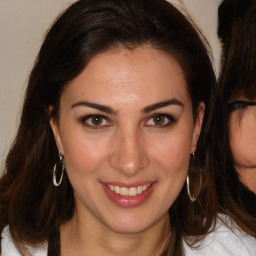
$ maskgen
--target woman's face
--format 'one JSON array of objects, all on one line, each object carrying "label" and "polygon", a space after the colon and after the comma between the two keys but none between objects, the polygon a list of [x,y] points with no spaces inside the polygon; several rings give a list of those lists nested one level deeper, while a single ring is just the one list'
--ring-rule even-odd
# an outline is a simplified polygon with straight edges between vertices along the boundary
[{"label": "woman's face", "polygon": [[142,231],[168,218],[168,210],[179,194],[183,186],[187,174],[190,154],[195,151],[203,117],[204,103],[200,103],[199,114],[194,123],[191,102],[183,72],[175,59],[159,50],[153,49],[148,46],[144,46],[132,51],[124,49],[120,49],[95,56],[80,75],[70,82],[61,97],[59,119],[50,121],[59,151],[64,155],[66,170],[74,191],[75,205],[75,214],[80,220],[113,230],[117,232],[133,233]]},{"label": "woman's face", "polygon": [[236,168],[240,175],[241,179],[248,187],[256,192],[256,133],[256,99],[253,101],[247,99],[243,97],[238,97],[240,98],[233,99],[230,104],[231,109],[230,120],[230,145]]}]

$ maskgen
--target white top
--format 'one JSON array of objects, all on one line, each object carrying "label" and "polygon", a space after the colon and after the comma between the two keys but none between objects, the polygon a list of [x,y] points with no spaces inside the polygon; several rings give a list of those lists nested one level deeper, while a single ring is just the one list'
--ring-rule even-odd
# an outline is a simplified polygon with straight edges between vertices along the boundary
[{"label": "white top", "polygon": [[[2,252],[1,256],[21,256],[21,255],[16,248],[13,243],[9,232],[9,226],[5,227],[2,233],[1,248]],[[48,246],[45,244],[40,247],[41,248],[35,249],[33,249],[29,247],[28,248],[32,256],[47,256],[47,254]]]},{"label": "white top", "polygon": [[[184,252],[185,256],[256,256],[256,239],[248,235],[242,231],[234,224],[232,224],[229,217],[220,214],[216,224],[216,229],[212,232],[203,240],[198,249],[191,249],[184,241]],[[15,247],[11,239],[8,226],[4,228],[2,235],[2,239],[1,243],[2,251],[2,256],[21,256]],[[43,245],[42,247],[36,250],[34,249],[30,249],[31,255],[36,256],[47,256],[47,245]],[[226,223],[232,226],[232,231],[225,225],[223,223],[220,219],[221,219]]]},{"label": "white top", "polygon": [[[236,224],[231,221],[231,218],[225,215],[219,214],[216,223],[216,227],[214,231],[207,235],[204,240],[200,241],[200,247],[197,249],[193,249],[184,243],[184,254],[190,256],[206,256],[204,255],[211,256],[256,256],[256,238],[249,235],[240,229]],[[226,223],[231,229],[227,227],[224,223]]]}]

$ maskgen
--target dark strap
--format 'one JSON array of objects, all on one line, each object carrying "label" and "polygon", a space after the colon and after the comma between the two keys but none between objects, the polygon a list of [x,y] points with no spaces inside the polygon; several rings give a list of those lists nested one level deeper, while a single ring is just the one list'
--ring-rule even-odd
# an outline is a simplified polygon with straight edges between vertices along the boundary
[{"label": "dark strap", "polygon": [[60,256],[60,235],[59,230],[58,230],[54,232],[50,235],[48,243],[48,254],[46,255],[51,256]]}]

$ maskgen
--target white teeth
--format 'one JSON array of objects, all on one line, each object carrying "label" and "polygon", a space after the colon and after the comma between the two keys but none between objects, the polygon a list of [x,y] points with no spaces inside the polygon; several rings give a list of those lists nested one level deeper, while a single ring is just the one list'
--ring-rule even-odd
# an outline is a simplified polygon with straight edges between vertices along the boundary
[{"label": "white teeth", "polygon": [[142,186],[138,186],[140,187],[137,187],[137,194],[140,194],[144,191],[143,190]]},{"label": "white teeth", "polygon": [[120,189],[120,195],[127,196],[129,192],[128,188],[122,187]]},{"label": "white teeth", "polygon": [[135,196],[137,194],[137,190],[136,187],[131,187],[133,188],[129,188],[129,196]]},{"label": "white teeth", "polygon": [[142,190],[144,191],[148,188],[147,185],[143,185]]},{"label": "white teeth", "polygon": [[137,195],[140,194],[145,191],[149,188],[151,184],[149,184],[141,186],[133,187],[129,188],[116,186],[107,184],[107,185],[110,189],[111,190],[117,194],[119,194],[123,196],[130,196],[132,197]]},{"label": "white teeth", "polygon": [[120,187],[116,186],[115,185],[115,190],[114,188],[115,193],[120,194]]}]

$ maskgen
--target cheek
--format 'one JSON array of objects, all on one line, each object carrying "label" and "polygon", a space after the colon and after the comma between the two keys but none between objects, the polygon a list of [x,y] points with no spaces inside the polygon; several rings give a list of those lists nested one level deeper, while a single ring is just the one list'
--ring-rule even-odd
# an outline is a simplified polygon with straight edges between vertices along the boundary
[{"label": "cheek", "polygon": [[231,122],[230,127],[230,146],[233,157],[235,162],[240,165],[254,165],[256,161],[256,131],[255,133],[256,127],[256,122],[254,122],[245,116],[239,121],[235,121]]},{"label": "cheek", "polygon": [[107,157],[108,153],[108,144],[106,139],[97,140],[95,139],[91,139],[84,135],[78,132],[73,132],[71,137],[67,135],[64,131],[63,135],[62,140],[64,151],[64,155],[66,168],[68,173],[72,173],[73,176],[76,172],[77,175],[88,174],[92,173],[99,168]]},{"label": "cheek", "polygon": [[[230,117],[229,129],[230,137],[230,146],[232,154],[236,162],[236,160],[238,155],[239,149],[241,146],[241,138],[242,132],[240,124],[241,124],[239,119],[236,114],[237,114],[236,112],[234,113],[232,113]],[[240,143],[240,147],[239,145]]]},{"label": "cheek", "polygon": [[191,143],[189,143],[191,137],[184,132],[183,136],[171,136],[162,141],[162,143],[158,143],[154,145],[154,157],[151,158],[153,163],[153,169],[157,171],[157,177],[160,185],[159,191],[162,190],[157,195],[157,202],[159,202],[159,206],[156,202],[156,204],[160,210],[166,211],[170,208],[178,196],[185,182],[188,170],[190,155],[190,149]]},{"label": "cheek", "polygon": [[160,166],[161,165],[164,170],[166,170],[166,174],[169,175],[182,172],[186,172],[188,168],[189,159],[191,146],[192,137],[192,133],[188,130],[179,130],[179,133],[175,133],[171,134],[153,144],[152,149],[154,156],[151,158],[156,160]]}]

